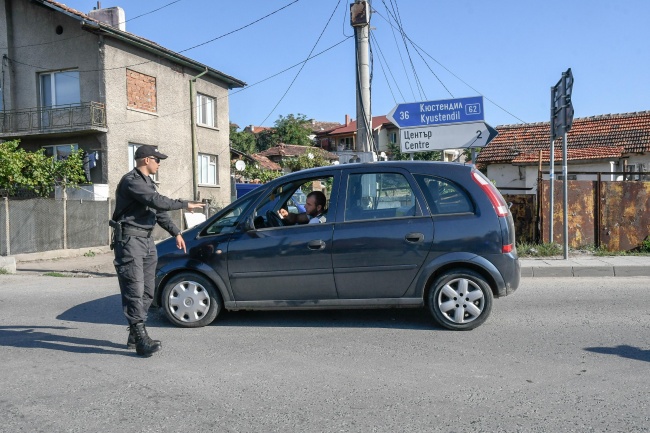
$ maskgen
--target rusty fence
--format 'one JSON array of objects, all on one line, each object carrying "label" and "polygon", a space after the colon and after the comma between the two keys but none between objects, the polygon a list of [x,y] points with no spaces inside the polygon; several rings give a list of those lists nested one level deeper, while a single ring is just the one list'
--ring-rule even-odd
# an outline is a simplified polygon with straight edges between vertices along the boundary
[{"label": "rusty fence", "polygon": [[[588,246],[602,247],[610,251],[628,251],[639,247],[650,234],[650,182],[646,173],[635,173],[635,178],[630,178],[628,173],[570,172],[577,175],[593,175],[597,180],[568,180],[567,189],[568,227],[568,245],[573,248]],[[513,214],[518,242],[550,242],[550,223],[551,219],[550,200],[550,181],[539,179],[535,194],[503,194],[506,201],[512,203],[511,210]],[[554,183],[553,242],[563,244],[564,223],[563,202],[564,181],[557,179]],[[612,175],[622,175],[622,180],[602,180]]]}]

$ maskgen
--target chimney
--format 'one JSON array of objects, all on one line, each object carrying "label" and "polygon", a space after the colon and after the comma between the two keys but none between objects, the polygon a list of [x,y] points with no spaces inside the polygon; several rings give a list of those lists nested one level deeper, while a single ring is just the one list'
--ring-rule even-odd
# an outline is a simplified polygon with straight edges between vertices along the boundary
[{"label": "chimney", "polygon": [[125,20],[126,22],[124,9],[120,7],[113,7],[102,9],[99,1],[96,8],[88,13],[87,15],[92,18],[102,23],[122,31],[126,31]]},{"label": "chimney", "polygon": [[350,116],[347,113],[345,116],[345,126],[349,126],[351,122]]}]

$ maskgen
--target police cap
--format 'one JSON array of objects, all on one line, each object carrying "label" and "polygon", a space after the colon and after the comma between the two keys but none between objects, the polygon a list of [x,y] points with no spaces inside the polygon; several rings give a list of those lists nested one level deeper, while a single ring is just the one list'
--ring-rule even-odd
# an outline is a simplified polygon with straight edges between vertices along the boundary
[{"label": "police cap", "polygon": [[136,159],[140,159],[148,157],[156,157],[160,159],[166,159],[167,155],[163,154],[158,151],[157,147],[150,145],[141,145],[136,149],[134,157]]}]

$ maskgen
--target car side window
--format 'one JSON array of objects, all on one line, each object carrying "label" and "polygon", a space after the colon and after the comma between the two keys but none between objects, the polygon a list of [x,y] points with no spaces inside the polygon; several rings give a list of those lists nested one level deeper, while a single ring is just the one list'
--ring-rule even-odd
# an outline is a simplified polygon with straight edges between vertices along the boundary
[{"label": "car side window", "polygon": [[[301,179],[280,185],[273,189],[268,196],[259,203],[254,212],[254,224],[257,229],[283,227],[287,223],[278,219],[278,212],[282,207],[290,213],[299,214],[305,212],[305,203],[307,195],[313,191],[322,191],[325,195],[327,204],[326,209],[328,209],[333,182],[333,176],[321,176],[323,177]],[[323,216],[323,222],[327,218]]]},{"label": "car side window", "polygon": [[387,218],[408,217],[422,215],[411,187],[405,176],[399,173],[361,173],[359,174],[351,174],[348,178],[344,218],[348,221],[354,221]]},{"label": "car side window", "polygon": [[458,185],[448,179],[444,179],[431,176],[415,175],[416,179],[424,194],[433,215],[450,214],[474,212],[474,206],[466,191]]},{"label": "car side window", "polygon": [[203,234],[208,235],[230,233],[234,232],[243,211],[250,205],[252,198],[243,200],[237,205],[219,217],[211,223],[204,229]]}]

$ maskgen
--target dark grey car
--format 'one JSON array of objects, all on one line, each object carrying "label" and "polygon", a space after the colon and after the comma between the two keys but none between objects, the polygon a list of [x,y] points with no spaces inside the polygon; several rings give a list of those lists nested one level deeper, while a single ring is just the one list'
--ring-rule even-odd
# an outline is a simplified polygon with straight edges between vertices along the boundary
[{"label": "dark grey car", "polygon": [[[482,324],[489,316],[494,298],[508,295],[517,289],[520,279],[520,266],[515,247],[515,236],[512,216],[502,196],[489,180],[472,165],[452,163],[402,161],[339,165],[300,171],[279,178],[248,193],[202,224],[185,232],[188,254],[177,251],[174,238],[158,244],[157,292],[155,301],[173,324],[186,327],[206,326],[223,310],[318,309],[344,308],[427,307],[438,324],[453,330],[470,330]],[[304,192],[322,190],[328,199],[326,221],[320,224],[288,225],[277,215],[280,208],[287,208],[292,196],[299,188]]]}]

